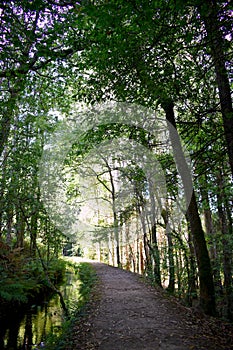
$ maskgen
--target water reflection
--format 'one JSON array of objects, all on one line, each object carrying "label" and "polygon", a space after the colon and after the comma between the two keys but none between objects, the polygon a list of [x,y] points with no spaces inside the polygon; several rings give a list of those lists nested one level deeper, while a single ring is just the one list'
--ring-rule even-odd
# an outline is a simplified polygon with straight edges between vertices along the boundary
[{"label": "water reflection", "polygon": [[[22,350],[43,349],[45,338],[48,333],[56,334],[60,332],[62,323],[64,318],[58,295],[54,295],[49,300],[45,300],[39,305],[33,305],[25,310],[24,315],[20,314],[10,315],[4,321],[4,325],[1,325],[0,335],[2,340],[0,340],[0,349],[17,350]],[[69,308],[76,304],[80,296],[79,291],[79,285],[80,283],[76,276],[72,273],[68,272],[66,275],[66,283],[60,287],[60,291],[62,292],[64,299]]]}]

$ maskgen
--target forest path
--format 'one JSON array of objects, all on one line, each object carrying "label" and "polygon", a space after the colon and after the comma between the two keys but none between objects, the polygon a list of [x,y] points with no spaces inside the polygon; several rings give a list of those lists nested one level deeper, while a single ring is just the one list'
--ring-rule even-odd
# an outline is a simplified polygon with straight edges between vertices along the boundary
[{"label": "forest path", "polygon": [[96,304],[91,308],[89,317],[82,323],[81,328],[77,325],[74,343],[77,345],[71,349],[82,349],[89,350],[93,349],[108,350],[176,350],[197,350],[206,349],[210,350],[233,349],[233,339],[227,338],[222,333],[221,327],[226,328],[217,320],[201,315],[197,316],[189,309],[179,304],[174,298],[167,296],[165,292],[157,288],[153,288],[144,283],[139,275],[103,264],[95,262],[92,263],[100,280],[100,299],[96,310]]}]

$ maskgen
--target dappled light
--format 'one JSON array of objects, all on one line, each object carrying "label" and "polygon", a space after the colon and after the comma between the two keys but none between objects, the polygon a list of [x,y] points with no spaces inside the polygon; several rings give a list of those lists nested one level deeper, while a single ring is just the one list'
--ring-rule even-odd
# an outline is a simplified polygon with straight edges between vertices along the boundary
[{"label": "dappled light", "polygon": [[79,0],[2,0],[0,6],[0,315],[0,348],[11,349],[83,350],[108,349],[228,350],[232,349],[233,319],[233,133],[232,80],[232,6],[230,1],[130,0]]}]

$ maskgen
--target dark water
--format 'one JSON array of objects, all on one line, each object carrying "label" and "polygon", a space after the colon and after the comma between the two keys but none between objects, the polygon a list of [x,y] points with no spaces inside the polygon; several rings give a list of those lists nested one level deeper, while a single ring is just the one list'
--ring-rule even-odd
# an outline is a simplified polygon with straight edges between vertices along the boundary
[{"label": "dark water", "polygon": [[[61,307],[59,297],[58,295],[53,295],[49,300],[45,300],[41,303],[37,305],[32,305],[26,308],[24,314],[18,314],[11,311],[11,314],[7,315],[5,322],[1,322],[1,332],[0,349],[16,350],[29,349],[27,350],[38,349],[43,349],[45,345],[45,338],[48,333],[57,334],[61,331],[61,325],[64,320],[63,311]],[[71,273],[67,273],[66,277],[66,281],[64,285],[59,288],[63,296],[66,303],[71,310],[75,305],[80,296],[79,291],[79,281],[75,275]]]}]

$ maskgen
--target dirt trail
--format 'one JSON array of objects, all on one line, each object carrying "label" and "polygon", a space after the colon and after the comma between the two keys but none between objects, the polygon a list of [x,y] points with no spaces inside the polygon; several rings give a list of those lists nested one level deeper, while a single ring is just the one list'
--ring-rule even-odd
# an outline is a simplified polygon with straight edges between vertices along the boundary
[{"label": "dirt trail", "polygon": [[97,310],[92,308],[89,317],[82,324],[81,328],[77,327],[76,337],[74,349],[127,350],[195,350],[207,349],[210,350],[233,349],[233,340],[223,335],[221,328],[226,330],[225,326],[220,322],[202,315],[196,315],[189,309],[179,304],[174,298],[166,296],[164,292],[146,285],[137,274],[129,272],[98,263],[93,263],[100,280],[100,291],[101,295]]}]

